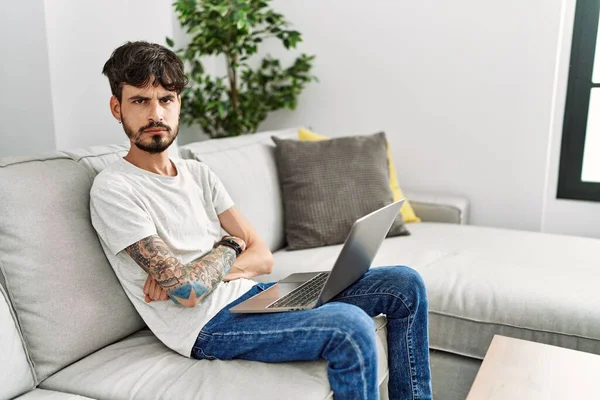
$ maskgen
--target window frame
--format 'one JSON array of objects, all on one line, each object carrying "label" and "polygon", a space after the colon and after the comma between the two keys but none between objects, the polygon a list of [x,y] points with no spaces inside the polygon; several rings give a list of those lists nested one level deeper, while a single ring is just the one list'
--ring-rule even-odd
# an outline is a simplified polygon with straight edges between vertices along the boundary
[{"label": "window frame", "polygon": [[563,125],[557,194],[556,198],[591,201],[600,201],[600,182],[585,182],[581,179],[583,165],[587,123],[591,90],[597,87],[600,92],[600,84],[592,81],[596,43],[600,13],[600,0],[577,0],[574,23],[567,93]]}]

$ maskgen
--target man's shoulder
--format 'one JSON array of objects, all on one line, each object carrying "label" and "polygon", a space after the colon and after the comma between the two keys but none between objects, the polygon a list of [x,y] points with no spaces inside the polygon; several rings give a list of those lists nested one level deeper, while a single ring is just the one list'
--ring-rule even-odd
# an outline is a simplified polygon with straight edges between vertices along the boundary
[{"label": "man's shoulder", "polygon": [[211,170],[204,162],[198,160],[192,159],[176,159],[178,160],[173,160],[178,168],[184,168],[192,174],[197,178],[202,178],[200,179],[206,178],[210,174]]},{"label": "man's shoulder", "polygon": [[126,185],[125,173],[123,172],[122,162],[119,160],[106,166],[103,170],[98,173],[94,179],[93,184],[91,189],[92,193],[95,191],[117,186]]},{"label": "man's shoulder", "polygon": [[204,168],[208,168],[206,164],[204,162],[194,159],[185,159],[181,158],[175,159],[170,159],[178,166],[192,170],[195,170]]}]

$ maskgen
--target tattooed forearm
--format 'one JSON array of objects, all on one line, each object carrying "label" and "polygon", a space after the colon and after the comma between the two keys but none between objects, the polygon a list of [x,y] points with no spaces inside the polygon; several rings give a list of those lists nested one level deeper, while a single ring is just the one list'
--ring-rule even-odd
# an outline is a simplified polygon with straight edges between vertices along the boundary
[{"label": "tattooed forearm", "polygon": [[181,268],[175,269],[174,273],[179,281],[172,289],[168,289],[169,296],[176,302],[185,306],[193,306],[195,299],[201,300],[215,289],[229,271],[236,258],[235,250],[225,246],[219,246],[203,257],[186,265],[181,265]]},{"label": "tattooed forearm", "polygon": [[222,279],[229,271],[236,258],[236,252],[229,247],[219,246],[204,256],[187,264],[182,264],[173,254],[169,248],[159,236],[152,235],[133,244],[124,250],[134,259],[139,266],[154,277],[159,285],[165,289],[173,301],[187,307],[192,307],[215,289]]}]

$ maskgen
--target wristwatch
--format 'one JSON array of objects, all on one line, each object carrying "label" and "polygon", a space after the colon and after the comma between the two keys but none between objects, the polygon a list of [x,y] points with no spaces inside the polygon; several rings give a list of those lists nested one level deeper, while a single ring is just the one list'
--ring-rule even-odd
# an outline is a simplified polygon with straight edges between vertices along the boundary
[{"label": "wristwatch", "polygon": [[240,255],[242,253],[242,249],[240,245],[233,239],[229,238],[225,238],[217,242],[217,246],[221,245],[229,247],[233,249],[236,253],[236,257]]}]

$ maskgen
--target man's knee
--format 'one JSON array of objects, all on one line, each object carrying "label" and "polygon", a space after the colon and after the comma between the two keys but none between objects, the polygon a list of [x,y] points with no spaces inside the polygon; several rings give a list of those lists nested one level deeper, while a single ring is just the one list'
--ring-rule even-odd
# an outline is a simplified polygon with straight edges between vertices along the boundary
[{"label": "man's knee", "polygon": [[424,281],[421,275],[415,270],[409,267],[403,266],[405,267],[400,267],[403,271],[404,280],[405,278],[420,296],[421,297],[426,299],[427,295]]},{"label": "man's knee", "polygon": [[362,346],[375,344],[375,324],[373,320],[367,313],[357,306],[339,302],[332,302],[327,305],[330,309],[328,313],[333,327],[339,331],[339,333],[346,336],[348,340],[353,340]]},{"label": "man's knee", "polygon": [[428,303],[426,287],[422,276],[415,270],[406,266],[395,266],[393,267],[386,268],[386,278],[394,282],[398,286],[405,297],[405,302],[411,313],[415,313],[417,308],[421,306],[427,306]]}]

